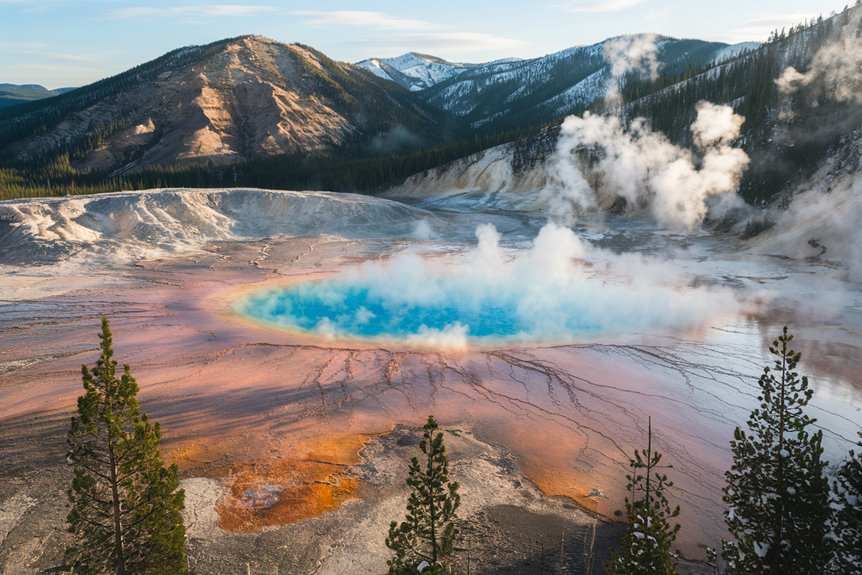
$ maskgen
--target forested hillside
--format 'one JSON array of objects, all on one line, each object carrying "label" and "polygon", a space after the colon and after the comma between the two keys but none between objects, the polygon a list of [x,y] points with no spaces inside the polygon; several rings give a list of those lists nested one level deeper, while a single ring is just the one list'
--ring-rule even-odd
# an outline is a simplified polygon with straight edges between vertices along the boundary
[{"label": "forested hillside", "polygon": [[[830,18],[801,24],[788,30],[776,31],[761,48],[740,55],[717,66],[695,66],[675,74],[666,74],[655,81],[632,77],[623,84],[622,91],[627,102],[627,117],[647,117],[654,127],[678,143],[691,144],[689,128],[694,118],[696,104],[702,100],[731,105],[746,119],[739,143],[753,160],[743,179],[741,194],[750,201],[767,201],[791,183],[812,174],[827,156],[839,154],[847,141],[862,128],[862,100],[857,97],[841,97],[834,82],[801,83],[792,94],[782,92],[780,80],[789,67],[803,74],[811,70],[816,53],[858,38],[862,32],[862,8],[858,5]],[[854,83],[854,78],[847,76],[836,80],[845,84]]]}]

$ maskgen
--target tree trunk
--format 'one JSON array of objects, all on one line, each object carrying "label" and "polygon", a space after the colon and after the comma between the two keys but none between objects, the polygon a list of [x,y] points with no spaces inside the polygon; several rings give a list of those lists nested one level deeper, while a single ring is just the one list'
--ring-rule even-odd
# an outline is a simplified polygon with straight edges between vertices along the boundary
[{"label": "tree trunk", "polygon": [[121,503],[119,493],[119,488],[117,478],[117,464],[114,449],[113,440],[109,430],[109,447],[110,475],[113,510],[114,538],[114,550],[116,561],[116,575],[126,575],[126,571],[123,542],[122,534],[121,513]]}]

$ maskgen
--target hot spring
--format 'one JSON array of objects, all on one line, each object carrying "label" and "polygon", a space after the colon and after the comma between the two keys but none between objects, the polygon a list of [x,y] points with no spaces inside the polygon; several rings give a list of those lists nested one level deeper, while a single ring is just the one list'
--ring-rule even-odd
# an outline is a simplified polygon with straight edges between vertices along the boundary
[{"label": "hot spring", "polygon": [[571,230],[550,224],[541,230],[529,249],[508,252],[499,246],[499,236],[493,226],[480,226],[477,231],[478,245],[457,262],[426,259],[416,254],[402,254],[385,263],[374,262],[346,271],[332,279],[260,290],[236,302],[235,311],[254,320],[275,327],[333,338],[404,341],[452,347],[501,342],[565,342],[594,341],[680,331],[707,325],[719,315],[737,312],[740,305],[729,288],[692,287],[691,279],[669,272],[666,264],[637,257],[608,254],[584,244]]}]

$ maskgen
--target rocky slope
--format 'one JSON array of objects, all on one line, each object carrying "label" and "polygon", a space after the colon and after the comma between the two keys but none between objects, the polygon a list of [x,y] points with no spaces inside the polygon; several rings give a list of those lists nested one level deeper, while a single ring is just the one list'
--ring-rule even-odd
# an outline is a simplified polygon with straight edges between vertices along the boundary
[{"label": "rocky slope", "polygon": [[38,162],[68,149],[75,168],[125,172],[149,166],[165,166],[189,160],[223,162],[295,152],[319,152],[365,142],[397,125],[419,133],[440,130],[430,113],[408,98],[405,90],[349,64],[337,63],[309,47],[296,44],[286,45],[258,36],[246,36],[205,46],[176,51],[131,71],[51,100],[0,114],[0,152],[17,163]]}]

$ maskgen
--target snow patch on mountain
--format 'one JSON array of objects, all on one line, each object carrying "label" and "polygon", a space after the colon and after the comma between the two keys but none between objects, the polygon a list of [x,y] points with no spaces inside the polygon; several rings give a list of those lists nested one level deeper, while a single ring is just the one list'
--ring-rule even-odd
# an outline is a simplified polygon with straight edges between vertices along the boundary
[{"label": "snow patch on mountain", "polygon": [[607,85],[610,78],[607,70],[603,69],[592,74],[583,80],[577,83],[560,94],[547,100],[544,105],[554,110],[555,113],[560,115],[565,114],[574,109],[583,109],[588,107],[607,92]]},{"label": "snow patch on mountain", "polygon": [[397,57],[389,58],[373,58],[360,61],[356,65],[369,71],[378,77],[395,82],[412,91],[419,91],[433,86],[451,78],[474,66],[472,64],[454,63],[432,56],[411,52]]},{"label": "snow patch on mountain", "polygon": [[758,42],[744,42],[742,43],[734,44],[718,51],[715,56],[715,61],[719,63],[732,59],[744,52],[755,50],[762,45]]}]

